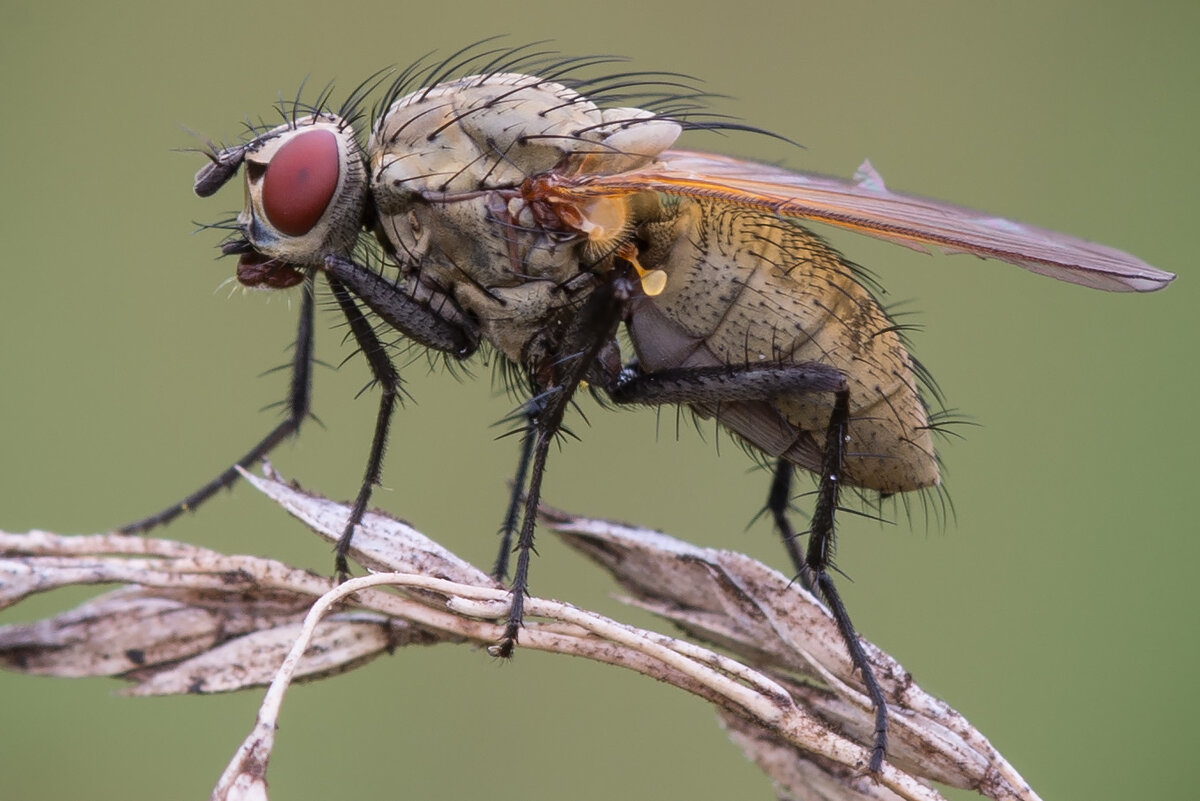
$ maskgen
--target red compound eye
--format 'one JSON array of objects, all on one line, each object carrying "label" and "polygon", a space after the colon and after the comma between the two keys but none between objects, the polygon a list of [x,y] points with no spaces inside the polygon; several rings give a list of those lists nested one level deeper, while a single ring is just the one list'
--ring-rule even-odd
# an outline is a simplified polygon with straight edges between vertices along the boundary
[{"label": "red compound eye", "polygon": [[280,232],[289,236],[304,236],[317,224],[331,200],[336,189],[339,175],[339,158],[337,138],[332,132],[324,129],[315,129],[296,134],[274,154],[269,163],[263,180],[262,199],[263,208],[271,224]]}]

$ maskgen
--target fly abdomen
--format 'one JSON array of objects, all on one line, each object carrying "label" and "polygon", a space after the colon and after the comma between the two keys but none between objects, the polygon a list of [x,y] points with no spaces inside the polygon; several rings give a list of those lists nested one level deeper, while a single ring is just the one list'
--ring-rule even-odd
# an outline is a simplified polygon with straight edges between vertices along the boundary
[{"label": "fly abdomen", "polygon": [[[647,373],[676,369],[777,364],[817,364],[834,368],[844,374],[850,394],[850,419],[843,480],[850,484],[883,492],[907,491],[937,484],[939,477],[926,410],[907,349],[882,307],[855,275],[852,266],[820,238],[790,221],[758,210],[685,197],[660,206],[662,218],[644,223],[638,231],[645,242],[643,266],[667,272],[666,288],[658,295],[639,298],[633,305],[628,327],[640,364]],[[768,399],[690,404],[701,415],[714,418],[757,448],[813,471],[820,471],[823,439],[832,408],[832,395],[815,388],[774,395]]]}]

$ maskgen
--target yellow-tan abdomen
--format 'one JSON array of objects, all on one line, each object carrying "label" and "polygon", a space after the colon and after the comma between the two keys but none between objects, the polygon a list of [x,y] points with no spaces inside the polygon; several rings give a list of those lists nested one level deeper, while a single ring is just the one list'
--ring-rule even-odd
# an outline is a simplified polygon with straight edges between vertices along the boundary
[{"label": "yellow-tan abdomen", "polygon": [[[789,220],[716,200],[673,198],[663,201],[661,218],[644,223],[637,233],[646,244],[642,265],[667,272],[666,289],[659,295],[637,299],[628,326],[642,368],[649,373],[668,368],[769,363],[819,363],[839,369],[847,377],[851,410],[843,480],[850,485],[886,492],[908,491],[938,484],[939,474],[926,413],[909,354],[890,320],[844,259],[814,234]],[[762,401],[692,405],[702,416],[713,417],[757,448],[811,470],[819,470],[832,399],[829,393],[790,393]]]}]

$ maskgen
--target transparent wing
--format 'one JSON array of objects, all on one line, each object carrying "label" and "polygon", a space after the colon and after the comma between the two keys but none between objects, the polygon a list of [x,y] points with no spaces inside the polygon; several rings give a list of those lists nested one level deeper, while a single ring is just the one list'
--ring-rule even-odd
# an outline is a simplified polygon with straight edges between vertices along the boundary
[{"label": "transparent wing", "polygon": [[1176,276],[1155,268],[1128,253],[1062,234],[937,201],[891,192],[867,161],[859,170],[853,181],[805,173],[713,154],[681,150],[666,150],[648,167],[614,175],[582,175],[556,187],[555,195],[574,199],[642,191],[721,198],[731,203],[769,210],[784,216],[827,223],[924,251],[933,248],[950,253],[967,253],[1017,264],[1033,272],[1088,287],[1111,291],[1152,291],[1165,287]]}]

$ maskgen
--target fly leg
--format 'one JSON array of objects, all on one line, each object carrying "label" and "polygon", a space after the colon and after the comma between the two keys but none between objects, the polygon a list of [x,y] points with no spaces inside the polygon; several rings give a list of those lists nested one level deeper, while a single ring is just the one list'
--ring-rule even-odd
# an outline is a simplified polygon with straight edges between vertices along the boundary
[{"label": "fly leg", "polygon": [[341,282],[331,275],[326,275],[334,296],[361,351],[368,362],[374,379],[380,385],[381,397],[374,433],[363,480],[350,515],[335,548],[335,569],[340,580],[344,580],[349,576],[348,555],[354,530],[363,518],[374,487],[380,483],[383,459],[391,417],[400,391],[401,380],[371,325]]},{"label": "fly leg", "polygon": [[491,575],[503,582],[508,576],[508,565],[512,547],[512,540],[517,530],[522,508],[522,501],[532,459],[534,439],[532,432],[536,425],[536,421],[542,411],[540,399],[536,397],[526,403],[524,410],[519,414],[525,418],[525,426],[521,444],[517,470],[512,482],[512,491],[504,519],[499,532],[501,542]]},{"label": "fly leg", "polygon": [[843,390],[835,395],[834,407],[828,425],[817,496],[810,528],[810,536],[804,561],[805,569],[799,572],[816,588],[828,607],[850,654],[852,663],[859,671],[875,712],[874,742],[869,765],[871,773],[879,774],[887,748],[888,722],[886,700],[830,573],[835,545],[835,514],[837,510],[849,416],[849,390]]},{"label": "fly leg", "polygon": [[[498,532],[501,542],[497,558],[491,574],[500,581],[507,579],[512,540],[516,533],[522,510],[525,487],[533,454],[534,438],[529,435],[538,416],[544,413],[544,399],[539,396],[530,400],[521,411],[509,419],[524,419],[526,436],[523,436],[517,470],[512,482],[512,491],[504,520]],[[610,363],[619,366],[620,352],[615,342],[610,342],[611,350],[602,350],[594,367],[597,385],[603,385],[607,372],[602,365]]]},{"label": "fly leg", "polygon": [[797,393],[830,393],[834,400],[825,436],[821,470],[807,548],[802,554],[787,516],[792,466],[781,460],[776,469],[768,505],[803,585],[814,590],[825,601],[855,667],[859,671],[875,712],[875,732],[869,767],[872,773],[879,773],[886,752],[888,723],[886,701],[832,577],[833,559],[836,541],[835,526],[849,420],[849,392],[843,372],[820,363],[689,368],[674,368],[650,374],[626,370],[607,388],[611,398],[617,403],[714,405],[743,401],[762,401],[778,395]]},{"label": "fly leg", "polygon": [[[523,490],[524,504],[522,520],[516,547],[517,560],[511,588],[511,604],[505,630],[495,650],[496,655],[505,658],[512,656],[523,619],[524,600],[528,590],[528,577],[531,555],[534,550],[534,530],[541,487],[550,443],[561,426],[562,418],[574,388],[569,383],[564,383],[530,400],[525,407],[527,422],[521,445],[521,454],[517,477],[521,481],[513,486],[513,496],[506,518],[496,569],[507,567],[509,549]],[[528,487],[523,487],[525,476],[522,472],[529,472]]]},{"label": "fly leg", "polygon": [[810,581],[810,572],[807,568],[804,553],[798,545],[798,536],[789,518],[792,480],[794,473],[794,466],[785,459],[779,459],[776,464],[765,510],[771,514],[773,521],[796,572],[796,578],[808,591],[815,594],[817,591]]},{"label": "fly leg", "polygon": [[314,314],[313,280],[310,274],[304,285],[297,333],[293,351],[290,388],[286,400],[286,417],[257,444],[234,464],[212,480],[179,502],[153,515],[122,527],[119,531],[128,534],[139,534],[168,523],[184,512],[193,510],[221,490],[229,487],[241,477],[237,468],[247,468],[263,458],[282,441],[297,433],[301,424],[310,412]]},{"label": "fly leg", "polygon": [[325,273],[335,299],[382,392],[374,433],[362,484],[343,532],[336,545],[335,569],[343,581],[349,574],[348,557],[354,530],[363,518],[374,487],[380,483],[383,460],[391,418],[400,393],[401,379],[367,317],[354,299],[359,299],[391,326],[424,345],[441,350],[461,359],[471,355],[478,342],[478,335],[446,312],[439,313],[428,300],[414,297],[376,273],[344,258],[332,256],[326,259]]},{"label": "fly leg", "polygon": [[503,635],[493,652],[500,657],[510,657],[514,650],[522,623],[540,494],[550,444],[561,429],[563,417],[579,384],[596,372],[594,368],[601,353],[612,346],[613,337],[636,284],[621,273],[615,276],[592,292],[563,335],[534,366],[532,384],[542,389],[525,404],[523,412],[526,422],[513,494],[501,533],[501,548],[495,565],[498,572],[507,567],[510,547],[523,492],[524,498],[520,530],[515,549],[516,565],[511,586],[511,606]]},{"label": "fly leg", "polygon": [[424,285],[417,277],[411,278],[411,285],[394,283],[378,273],[349,259],[338,256],[329,256],[325,258],[324,271],[331,282],[336,279],[383,321],[408,338],[425,347],[439,351],[459,360],[467,359],[477,349],[481,335],[476,324],[470,321],[450,298],[438,289]]}]

